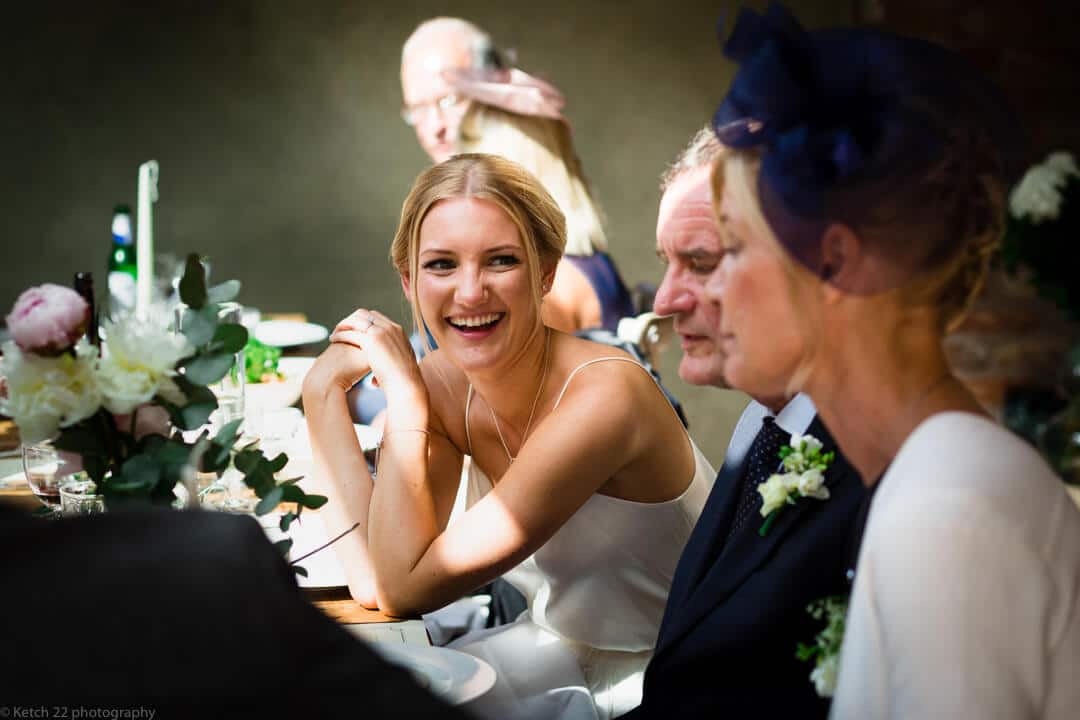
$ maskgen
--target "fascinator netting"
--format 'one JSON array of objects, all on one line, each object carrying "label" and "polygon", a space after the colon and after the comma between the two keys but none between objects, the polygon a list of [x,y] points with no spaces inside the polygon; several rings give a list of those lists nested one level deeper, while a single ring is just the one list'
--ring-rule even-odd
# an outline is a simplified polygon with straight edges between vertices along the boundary
[{"label": "fascinator netting", "polygon": [[[845,291],[871,293],[887,290],[953,251],[948,244],[965,242],[964,233],[950,232],[934,214],[933,194],[941,190],[926,182],[947,156],[967,163],[977,156],[989,158],[989,166],[972,169],[976,173],[992,173],[1004,180],[1019,168],[1019,145],[1014,118],[996,89],[960,56],[932,43],[868,29],[832,29],[807,32],[781,5],[773,3],[764,14],[743,8],[724,47],[724,55],[740,64],[728,92],[713,117],[713,127],[722,144],[735,149],[755,149],[762,155],[757,188],[764,217],[783,246],[811,271],[823,276],[822,236],[829,223],[840,222],[855,227],[901,191],[927,194],[925,207],[896,220],[921,231],[879,240],[874,249],[891,267],[888,273],[848,278]],[[975,153],[976,145],[989,152]]]}]

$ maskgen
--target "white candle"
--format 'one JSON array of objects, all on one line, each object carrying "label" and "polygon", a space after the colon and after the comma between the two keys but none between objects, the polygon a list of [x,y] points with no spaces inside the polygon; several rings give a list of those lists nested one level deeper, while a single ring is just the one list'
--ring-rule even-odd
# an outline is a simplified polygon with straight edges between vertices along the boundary
[{"label": "white candle", "polygon": [[147,317],[152,299],[153,277],[154,271],[152,205],[158,198],[157,184],[159,173],[158,163],[153,159],[140,165],[138,176],[136,253],[137,263],[136,315]]}]

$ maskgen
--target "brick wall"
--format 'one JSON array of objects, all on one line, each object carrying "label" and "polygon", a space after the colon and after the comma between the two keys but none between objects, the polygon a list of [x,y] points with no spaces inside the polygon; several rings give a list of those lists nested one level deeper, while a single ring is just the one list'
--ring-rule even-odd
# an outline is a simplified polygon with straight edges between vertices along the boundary
[{"label": "brick wall", "polygon": [[[999,84],[1017,112],[1020,132],[1025,133],[1029,164],[1041,160],[1051,151],[1065,149],[1080,157],[1080,23],[1074,17],[1079,9],[1075,0],[1007,0],[854,0],[856,22],[938,42],[962,53]],[[1080,339],[1080,328],[1064,320],[1054,305],[1038,297],[1025,283],[995,271],[964,324],[946,339],[946,352],[956,371],[988,409],[1000,416],[1007,388],[1052,389],[1059,379],[1065,351]]]}]

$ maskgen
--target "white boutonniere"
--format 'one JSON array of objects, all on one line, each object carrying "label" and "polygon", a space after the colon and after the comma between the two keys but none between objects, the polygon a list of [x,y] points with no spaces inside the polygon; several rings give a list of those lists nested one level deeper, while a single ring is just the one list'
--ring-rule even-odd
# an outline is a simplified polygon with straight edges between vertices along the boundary
[{"label": "white boutonniere", "polygon": [[759,484],[757,489],[763,501],[760,513],[765,520],[758,532],[762,537],[769,531],[777,516],[787,505],[794,505],[797,500],[805,497],[825,500],[829,498],[829,490],[824,485],[824,472],[835,459],[835,451],[822,453],[822,444],[815,436],[793,434],[788,446],[780,448],[779,456],[782,461],[784,472],[771,475],[766,482]]},{"label": "white boutonniere", "polygon": [[809,677],[820,697],[832,697],[835,692],[837,675],[848,607],[848,598],[844,596],[832,596],[812,602],[806,609],[814,619],[825,619],[826,625],[815,637],[813,645],[798,644],[796,655],[800,660],[807,661],[813,660],[815,665]]}]

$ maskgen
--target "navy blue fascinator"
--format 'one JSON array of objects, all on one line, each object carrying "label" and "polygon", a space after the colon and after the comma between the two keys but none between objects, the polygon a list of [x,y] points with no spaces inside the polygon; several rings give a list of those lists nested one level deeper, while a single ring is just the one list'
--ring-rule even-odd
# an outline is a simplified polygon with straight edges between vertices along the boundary
[{"label": "navy blue fascinator", "polygon": [[[866,29],[833,29],[808,32],[781,5],[774,3],[762,14],[743,8],[723,49],[725,56],[739,63],[739,69],[712,122],[717,136],[725,146],[761,152],[758,192],[764,216],[781,243],[801,262],[818,275],[829,276],[821,256],[821,236],[829,223],[842,222],[857,230],[866,223],[881,226],[884,207],[902,191],[910,198],[921,193],[927,197],[906,204],[930,212],[947,186],[926,182],[927,177],[942,177],[942,164],[948,162],[959,185],[992,175],[1002,181],[1019,167],[1015,125],[1005,102],[983,77],[957,55],[935,44]],[[849,282],[848,291],[875,292],[888,289],[922,266],[949,255],[948,243],[962,242],[966,234],[929,212],[922,218],[906,209],[898,220],[917,232],[889,248],[881,240],[874,249],[895,271]]]}]

